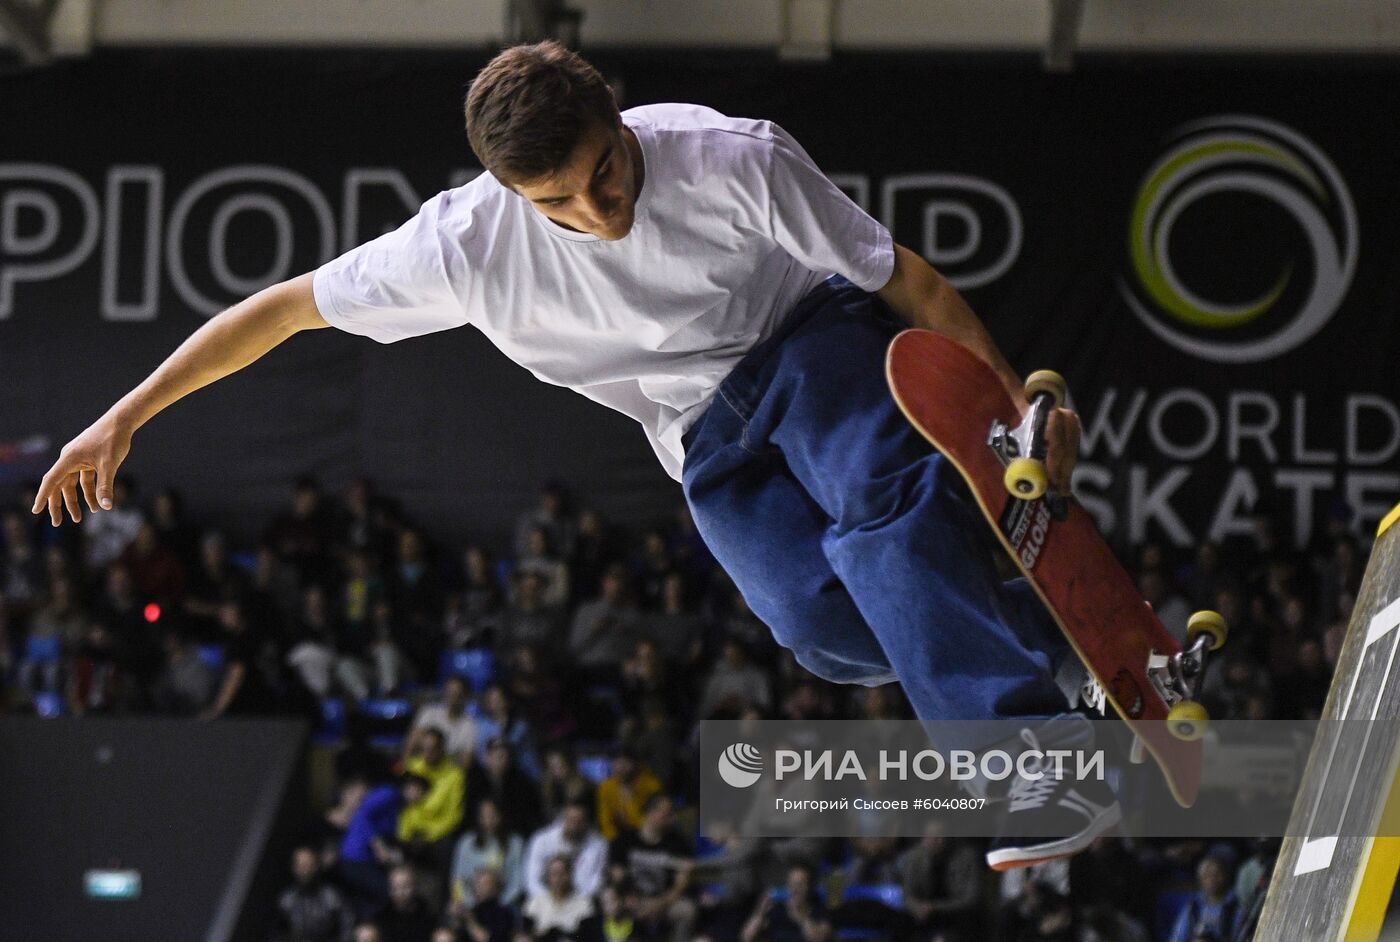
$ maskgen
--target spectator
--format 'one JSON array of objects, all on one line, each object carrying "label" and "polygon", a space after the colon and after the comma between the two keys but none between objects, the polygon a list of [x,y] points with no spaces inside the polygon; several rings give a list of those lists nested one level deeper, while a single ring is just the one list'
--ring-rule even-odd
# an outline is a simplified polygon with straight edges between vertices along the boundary
[{"label": "spectator", "polygon": [[492,739],[500,738],[510,745],[517,765],[533,780],[538,780],[540,773],[539,760],[534,743],[533,732],[528,723],[523,717],[515,715],[511,702],[501,684],[492,682],[483,692],[481,700],[481,712],[478,718],[477,760],[484,760],[487,746]]},{"label": "spectator", "polygon": [[659,696],[648,696],[642,702],[639,716],[631,716],[624,720],[619,729],[618,736],[621,748],[638,757],[639,762],[653,773],[664,788],[671,788],[679,762],[677,754],[683,740],[665,703]]},{"label": "spectator", "polygon": [[152,701],[157,711],[183,716],[192,716],[202,712],[212,699],[216,679],[208,666],[199,656],[191,639],[176,629],[164,635],[165,665],[153,688]]},{"label": "spectator", "polygon": [[342,690],[356,703],[370,696],[370,669],[362,662],[335,648],[340,633],[328,610],[325,591],[321,586],[312,584],[304,590],[302,615],[298,627],[298,638],[286,655],[286,665],[295,670],[303,685],[319,699],[324,699]]},{"label": "spectator", "polygon": [[353,936],[353,942],[384,942],[384,939],[380,931],[378,926],[372,923],[362,923],[355,928]]},{"label": "spectator", "polygon": [[549,543],[561,557],[567,558],[573,553],[576,527],[570,511],[567,490],[560,482],[549,481],[542,486],[536,506],[520,515],[516,522],[514,545],[515,554],[519,557],[528,556],[531,531],[542,528],[547,535]]},{"label": "spectator", "polygon": [[1003,872],[999,882],[999,896],[997,913],[1000,937],[1015,939],[1040,939],[1042,928],[1048,928],[1050,939],[1068,930],[1059,903],[1070,896],[1070,861],[1062,858]]},{"label": "spectator", "polygon": [[597,790],[597,819],[599,831],[606,840],[613,842],[622,832],[640,827],[644,819],[644,810],[649,800],[661,791],[661,782],[637,758],[635,754],[619,748],[614,755],[609,776],[600,783]]},{"label": "spectator", "polygon": [[661,702],[669,715],[687,717],[684,701],[689,699],[659,653],[659,649],[654,641],[646,638],[639,640],[632,654],[623,664],[621,694],[624,709],[627,713],[635,715],[642,711],[644,703],[648,700],[657,700]]},{"label": "spectator", "polygon": [[343,628],[341,646],[345,653],[365,661],[372,660],[372,648],[375,641],[373,615],[376,607],[384,598],[385,589],[381,578],[375,568],[373,558],[367,549],[357,548],[348,555],[346,577],[340,593]]},{"label": "spectator", "polygon": [[970,942],[976,923],[980,869],[977,851],[967,840],[946,837],[944,825],[936,820],[929,820],[919,843],[902,854],[898,866],[904,904],[914,924],[916,939],[947,942]]},{"label": "spectator", "polygon": [[586,509],[578,514],[576,537],[573,551],[569,558],[575,589],[585,586],[591,587],[599,584],[606,567],[612,564],[618,557],[613,536],[605,525],[601,516],[596,510]]},{"label": "spectator", "polygon": [[608,853],[608,844],[590,825],[592,809],[580,803],[567,805],[555,822],[532,835],[527,845],[525,871],[526,897],[535,897],[545,892],[545,870],[549,861],[562,856],[572,861],[572,886],[584,896],[590,897],[597,893],[603,884],[604,870]]},{"label": "spectator", "polygon": [[278,942],[343,942],[350,934],[354,919],[349,906],[339,890],[325,880],[316,852],[312,847],[302,846],[295,849],[292,856],[293,885],[282,892],[278,899]]},{"label": "spectator", "polygon": [[323,504],[320,484],[311,476],[302,476],[295,481],[290,509],[275,518],[264,534],[263,541],[279,558],[290,566],[296,577],[299,586],[304,587],[312,583],[327,584],[333,571],[330,550],[333,536],[331,519]]},{"label": "spectator", "polygon": [[444,647],[442,615],[444,611],[445,587],[437,571],[430,563],[425,539],[418,530],[406,529],[399,535],[397,559],[386,580],[387,595],[396,615],[399,634],[396,639],[399,647],[412,664],[420,677],[430,677],[436,671],[440,654]]},{"label": "spectator", "polygon": [[208,720],[225,715],[262,715],[271,711],[274,704],[273,694],[259,665],[262,643],[262,638],[248,624],[242,607],[236,602],[228,602],[220,607],[220,623],[225,635],[225,667],[220,689],[214,701],[202,715]]},{"label": "spectator", "polygon": [[86,550],[85,557],[88,568],[96,571],[116,560],[136,537],[144,521],[144,514],[134,503],[135,483],[128,477],[120,475],[114,480],[111,508],[89,516],[82,525],[81,531]]},{"label": "spectator", "polygon": [[378,911],[388,898],[386,867],[403,863],[402,854],[394,843],[400,814],[406,809],[420,803],[428,793],[430,783],[420,776],[406,774],[395,783],[372,788],[364,796],[349,819],[339,851],[339,873],[343,883],[352,890],[357,917],[364,919]]},{"label": "spectator", "polygon": [[581,892],[573,881],[570,859],[565,855],[556,855],[547,862],[542,889],[530,894],[523,911],[525,932],[531,939],[564,941],[579,938],[584,921],[594,916],[595,910],[591,898],[592,894]]},{"label": "spectator", "polygon": [[509,744],[499,737],[494,737],[488,742],[485,759],[469,770],[467,792],[469,800],[468,816],[476,820],[478,803],[488,800],[494,802],[503,817],[515,828],[525,832],[534,830],[541,822],[539,791],[535,781],[516,765]]},{"label": "spectator", "polygon": [[16,511],[5,512],[3,527],[3,555],[0,559],[0,600],[11,617],[17,620],[25,619],[43,593],[44,577],[41,559],[33,541],[24,524],[24,518]]},{"label": "spectator", "polygon": [[454,835],[464,816],[465,777],[462,768],[446,755],[444,735],[437,728],[427,728],[418,736],[415,754],[410,756],[405,764],[406,771],[429,782],[428,793],[423,800],[404,809],[399,819],[398,838],[414,857],[425,861],[439,871],[445,871],[451,858]]},{"label": "spectator", "polygon": [[177,489],[166,487],[157,493],[152,505],[151,521],[160,544],[172,553],[187,573],[198,565],[200,549],[197,531],[187,522],[183,497]]},{"label": "spectator", "polygon": [[595,807],[595,788],[579,771],[569,748],[561,744],[557,744],[546,750],[544,758],[544,773],[541,783],[542,813],[549,820],[555,819],[565,806],[572,803],[583,803],[590,807]]},{"label": "spectator", "polygon": [[488,798],[476,803],[476,827],[462,836],[456,846],[451,873],[454,901],[473,908],[478,902],[473,879],[484,870],[494,872],[498,877],[495,893],[500,903],[509,906],[518,905],[524,893],[524,842],[520,835],[509,829],[495,801]]},{"label": "spectator", "polygon": [[487,867],[478,869],[471,878],[471,902],[459,902],[454,909],[462,926],[465,937],[472,942],[511,942],[516,924],[516,918],[513,909],[502,901],[501,874],[498,870]]},{"label": "spectator", "polygon": [[664,532],[658,529],[650,529],[644,535],[639,554],[634,566],[639,587],[642,607],[648,612],[661,610],[665,582],[675,568]]},{"label": "spectator", "polygon": [[438,701],[421,706],[415,715],[404,745],[404,759],[418,749],[420,736],[425,730],[435,729],[444,737],[446,752],[464,769],[472,764],[478,740],[478,729],[476,721],[468,710],[469,699],[466,682],[458,676],[449,676],[443,683],[441,696]]},{"label": "spectator", "polygon": [[100,620],[93,620],[71,663],[66,692],[69,710],[74,715],[111,713],[130,708],[136,695],[134,680],[123,665],[123,656],[114,637],[106,625]]},{"label": "spectator", "polygon": [[1210,932],[1223,941],[1231,938],[1240,916],[1239,902],[1230,884],[1230,876],[1226,862],[1220,856],[1206,855],[1197,866],[1198,889],[1193,893],[1175,922],[1169,942],[1192,942],[1197,937]]},{"label": "spectator", "polygon": [[561,640],[563,617],[561,610],[546,601],[544,579],[538,572],[526,571],[513,575],[513,592],[505,611],[496,641],[497,651],[504,651],[514,647],[526,645],[554,650]]},{"label": "spectator", "polygon": [[727,825],[712,824],[710,838],[719,851],[696,860],[691,879],[700,887],[698,905],[696,942],[719,942],[737,939],[754,906],[760,888],[759,867],[764,859],[767,845],[761,838],[741,837],[737,829]]},{"label": "spectator", "polygon": [[520,646],[509,652],[506,665],[506,682],[511,701],[521,704],[528,723],[545,742],[557,741],[571,735],[579,726],[579,705],[569,697],[556,669],[547,669],[536,647]]},{"label": "spectator", "polygon": [[400,637],[402,632],[397,622],[393,608],[387,600],[382,600],[374,606],[372,617],[372,633],[371,654],[374,664],[376,685],[381,694],[388,695],[397,690],[412,675],[413,667],[407,661],[396,639]]},{"label": "spectator", "polygon": [[535,526],[529,532],[525,551],[516,562],[516,574],[533,572],[539,575],[543,581],[542,597],[545,605],[561,608],[567,604],[571,596],[571,581],[568,565],[553,552],[547,529]]},{"label": "spectator", "polygon": [[375,918],[385,942],[423,942],[431,936],[438,923],[435,913],[426,899],[419,893],[418,876],[413,867],[406,865],[397,865],[389,872],[389,905]]},{"label": "spectator", "polygon": [[719,709],[738,711],[747,706],[753,706],[766,711],[772,707],[772,694],[768,674],[750,662],[746,647],[739,639],[730,637],[725,640],[720,661],[715,666],[704,687],[699,710],[701,718],[713,716]]},{"label": "spectator", "polygon": [[42,640],[61,654],[46,660],[35,660],[28,657],[21,659],[18,670],[20,686],[30,692],[62,692],[61,677],[64,659],[74,653],[88,626],[88,618],[78,601],[76,588],[71,580],[63,577],[52,580],[46,602],[30,619],[28,638],[31,645]]},{"label": "spectator", "polygon": [[668,936],[676,942],[688,941],[697,913],[695,904],[687,895],[693,863],[691,845],[672,831],[673,806],[670,797],[656,793],[647,800],[640,827],[622,833],[612,844],[610,852],[611,884],[627,888],[624,897],[640,938],[654,939]]},{"label": "spectator", "polygon": [[663,583],[660,609],[648,616],[645,622],[645,636],[656,644],[659,654],[670,663],[689,666],[699,662],[706,629],[706,618],[688,607],[686,582],[683,573],[674,571],[667,574]]},{"label": "spectator", "polygon": [[[1149,911],[1148,878],[1142,864],[1121,838],[1102,836],[1091,843],[1086,851],[1072,858],[1069,864],[1069,886],[1074,889],[1076,903],[1124,912],[1142,919]],[[1146,925],[1134,920],[1133,929],[1140,934],[1146,934]]]},{"label": "spectator", "polygon": [[764,894],[740,935],[741,942],[828,942],[833,938],[833,927],[824,907],[814,890],[812,872],[805,865],[791,867],[788,873],[785,898],[778,902],[772,892]]},{"label": "spectator", "polygon": [[154,524],[148,522],[141,525],[135,537],[118,558],[131,572],[137,591],[146,599],[168,606],[178,605],[184,597],[186,578],[185,568],[176,554],[161,544]]},{"label": "spectator", "polygon": [[222,603],[244,596],[248,580],[229,560],[226,539],[221,533],[209,532],[201,540],[197,565],[186,566],[189,572],[187,589],[182,602],[183,611],[197,627],[198,632],[207,637],[217,634],[218,608]]},{"label": "spectator", "polygon": [[626,568],[619,564],[612,564],[604,571],[597,597],[580,605],[573,620],[568,644],[572,660],[590,682],[616,682],[622,660],[632,651],[641,633],[639,616],[630,599]]},{"label": "spectator", "polygon": [[457,595],[457,607],[447,629],[449,641],[456,649],[491,643],[499,629],[504,603],[500,587],[496,579],[493,562],[488,552],[480,545],[472,545],[463,553],[464,583]]},{"label": "spectator", "polygon": [[368,478],[358,477],[348,487],[343,501],[344,513],[339,522],[337,542],[351,551],[351,555],[362,553],[372,560],[381,560],[387,556],[389,548],[389,533],[382,500],[376,495],[373,483]]}]

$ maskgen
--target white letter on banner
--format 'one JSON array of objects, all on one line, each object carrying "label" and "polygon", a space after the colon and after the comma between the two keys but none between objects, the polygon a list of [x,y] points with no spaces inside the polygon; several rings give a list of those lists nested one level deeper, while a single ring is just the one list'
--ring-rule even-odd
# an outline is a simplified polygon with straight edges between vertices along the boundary
[{"label": "white letter on banner", "polygon": [[[70,171],[48,165],[25,163],[0,163],[0,245],[0,320],[9,317],[14,309],[14,285],[22,281],[43,281],[67,274],[84,262],[94,249],[98,237],[100,209],[95,192],[82,178]],[[82,216],[75,226],[66,225],[59,202],[44,186],[10,187],[12,183],[36,183],[65,190],[81,204]],[[40,228],[30,235],[20,231],[20,215],[25,209],[40,216]],[[44,261],[15,261],[21,258],[33,258],[57,250],[61,253]]]}]

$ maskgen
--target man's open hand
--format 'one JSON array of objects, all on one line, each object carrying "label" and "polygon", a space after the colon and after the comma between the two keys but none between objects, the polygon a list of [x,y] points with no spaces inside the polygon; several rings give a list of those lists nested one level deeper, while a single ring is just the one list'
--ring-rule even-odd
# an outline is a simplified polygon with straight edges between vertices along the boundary
[{"label": "man's open hand", "polygon": [[75,524],[83,518],[78,493],[80,488],[90,512],[112,508],[114,478],[118,468],[129,452],[132,434],[109,416],[104,416],[67,444],[40,484],[31,513],[38,514],[47,509],[53,526],[58,526],[62,521],[64,507]]}]

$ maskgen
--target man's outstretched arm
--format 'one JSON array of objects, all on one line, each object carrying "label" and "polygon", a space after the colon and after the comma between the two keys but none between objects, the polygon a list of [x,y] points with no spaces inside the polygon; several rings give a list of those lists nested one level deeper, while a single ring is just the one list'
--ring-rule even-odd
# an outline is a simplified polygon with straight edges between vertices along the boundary
[{"label": "man's outstretched arm", "polygon": [[[1028,408],[1021,378],[1005,359],[980,320],[958,293],[955,288],[918,254],[897,244],[894,270],[888,283],[877,294],[895,313],[912,326],[936,331],[967,347],[994,370],[1016,405],[1023,412]],[[1047,468],[1051,482],[1064,493],[1069,493],[1071,475],[1077,456],[1080,434],[1079,419],[1073,411],[1061,408],[1051,414],[1047,430],[1049,445]]]},{"label": "man's outstretched arm", "polygon": [[53,526],[61,523],[64,506],[75,523],[82,518],[78,494],[80,488],[90,511],[110,509],[115,473],[130,449],[132,436],[146,421],[177,400],[254,362],[298,331],[329,327],[316,306],[312,288],[312,273],[269,287],[211,319],[188,338],[154,372],[63,448],[57,461],[44,477],[31,512],[38,514],[47,508]]}]

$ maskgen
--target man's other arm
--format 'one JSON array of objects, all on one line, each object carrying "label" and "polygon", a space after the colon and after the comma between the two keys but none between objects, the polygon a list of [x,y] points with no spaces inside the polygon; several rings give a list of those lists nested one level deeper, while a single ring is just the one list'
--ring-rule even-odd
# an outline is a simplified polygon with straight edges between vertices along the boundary
[{"label": "man's other arm", "polygon": [[162,410],[189,394],[247,366],[296,333],[329,326],[316,307],[312,287],[312,272],[267,288],[209,320],[179,346],[154,372],[63,448],[58,459],[44,477],[32,509],[37,515],[46,509],[54,526],[60,524],[65,506],[74,523],[82,519],[78,493],[80,489],[91,513],[110,508],[114,474],[130,450],[133,433]]}]

